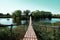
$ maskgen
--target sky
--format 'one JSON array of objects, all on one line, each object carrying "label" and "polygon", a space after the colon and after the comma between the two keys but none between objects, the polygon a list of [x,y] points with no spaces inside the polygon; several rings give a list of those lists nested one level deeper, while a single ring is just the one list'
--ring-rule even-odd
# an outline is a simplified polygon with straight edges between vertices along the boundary
[{"label": "sky", "polygon": [[16,10],[22,10],[23,11],[28,9],[29,10],[34,11],[34,10],[47,11],[52,12],[54,14],[60,14],[60,0],[0,0],[0,13],[4,13],[4,14],[8,13],[12,14],[12,12],[14,12]]}]

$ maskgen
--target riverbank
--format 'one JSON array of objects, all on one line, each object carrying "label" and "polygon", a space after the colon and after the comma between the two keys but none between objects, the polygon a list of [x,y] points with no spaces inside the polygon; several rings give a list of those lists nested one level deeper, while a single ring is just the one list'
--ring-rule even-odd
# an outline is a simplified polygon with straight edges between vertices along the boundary
[{"label": "riverbank", "polygon": [[38,39],[39,40],[52,40],[57,39],[55,40],[60,40],[60,30],[59,32],[60,28],[60,27],[55,25],[54,26],[54,27],[49,24],[50,25],[35,25],[34,23],[33,27]]},{"label": "riverbank", "polygon": [[[27,26],[27,25],[22,26],[24,25],[20,25],[13,28],[12,26],[12,40],[18,40],[23,39],[23,38],[28,27]],[[11,32],[10,29],[11,31],[10,27],[0,27],[0,40],[11,40]]]}]

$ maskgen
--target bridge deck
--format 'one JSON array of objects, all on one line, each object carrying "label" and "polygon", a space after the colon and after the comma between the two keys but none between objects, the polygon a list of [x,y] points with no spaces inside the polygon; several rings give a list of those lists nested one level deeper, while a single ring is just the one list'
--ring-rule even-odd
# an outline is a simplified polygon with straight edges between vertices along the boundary
[{"label": "bridge deck", "polygon": [[23,39],[24,40],[37,40],[37,37],[34,31],[32,25],[32,21],[30,16],[30,20],[28,29]]}]

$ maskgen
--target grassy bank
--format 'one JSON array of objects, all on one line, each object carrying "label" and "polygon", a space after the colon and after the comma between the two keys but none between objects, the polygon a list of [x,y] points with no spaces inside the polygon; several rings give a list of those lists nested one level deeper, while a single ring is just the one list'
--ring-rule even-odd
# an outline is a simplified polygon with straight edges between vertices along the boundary
[{"label": "grassy bank", "polygon": [[[22,26],[20,25],[18,26],[14,28],[13,27],[12,34],[12,40],[22,40],[24,36],[27,29],[27,26],[26,25]],[[11,40],[11,33],[10,28],[6,27],[0,27],[0,40]]]},{"label": "grassy bank", "polygon": [[59,28],[51,27],[52,26],[58,26],[58,24],[60,24],[60,23],[52,23],[53,24],[49,23],[44,23],[46,22],[42,23],[40,22],[38,23],[33,23],[33,26],[34,30],[36,33],[38,40],[60,40],[60,30],[59,32],[60,29]]}]

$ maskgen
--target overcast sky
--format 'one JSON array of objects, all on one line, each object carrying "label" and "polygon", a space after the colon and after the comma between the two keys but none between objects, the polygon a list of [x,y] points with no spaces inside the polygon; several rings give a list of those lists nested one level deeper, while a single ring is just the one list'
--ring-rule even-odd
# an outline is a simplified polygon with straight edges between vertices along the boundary
[{"label": "overcast sky", "polygon": [[18,10],[23,10],[21,11],[28,9],[32,11],[35,10],[45,11],[49,11],[53,13],[54,14],[60,14],[60,0],[0,0],[0,13],[5,13],[3,14],[8,13],[10,13],[10,15],[13,11]]}]

